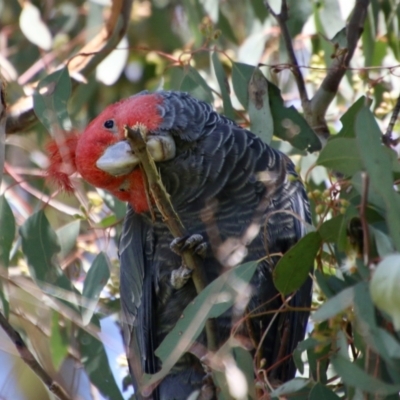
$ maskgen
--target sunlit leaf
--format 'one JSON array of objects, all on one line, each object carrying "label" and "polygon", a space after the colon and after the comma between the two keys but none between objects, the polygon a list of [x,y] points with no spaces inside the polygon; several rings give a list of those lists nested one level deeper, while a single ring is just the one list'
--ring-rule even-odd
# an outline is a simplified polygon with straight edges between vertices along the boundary
[{"label": "sunlit leaf", "polygon": [[26,1],[21,4],[23,4],[22,13],[21,11],[19,22],[21,30],[24,34],[27,39],[34,44],[47,51],[51,49],[52,45],[52,36],[50,30],[41,18],[39,9],[29,1]]},{"label": "sunlit leaf", "polygon": [[353,304],[354,296],[354,287],[350,287],[343,290],[333,297],[328,300],[312,315],[312,319],[316,322],[321,322],[333,317],[338,314],[344,311]]},{"label": "sunlit leaf", "polygon": [[300,390],[304,389],[310,384],[310,380],[302,378],[295,378],[291,380],[278,387],[278,388],[271,392],[271,397],[280,397],[280,396],[293,394],[300,391]]},{"label": "sunlit leaf", "polygon": [[82,316],[84,324],[89,323],[95,310],[96,305],[101,292],[110,277],[110,263],[108,258],[104,252],[100,252],[94,260],[86,276],[84,283],[82,295],[84,299],[84,308],[82,311]]},{"label": "sunlit leaf", "polygon": [[80,229],[80,220],[75,220],[63,226],[56,231],[57,237],[61,248],[60,255],[60,259],[64,259],[76,246],[76,244]]},{"label": "sunlit leaf", "polygon": [[71,82],[69,77],[68,68],[65,67],[52,73],[39,82],[33,97],[34,101],[34,110],[36,115],[50,133],[56,134],[57,129],[69,130],[71,125],[67,109],[67,102],[71,93]]},{"label": "sunlit leaf", "polygon": [[262,139],[265,143],[270,144],[274,131],[274,123],[270,106],[268,90],[268,82],[258,67],[254,71],[250,80],[248,89],[249,93],[249,101],[248,110],[250,121],[250,130]]},{"label": "sunlit leaf", "polygon": [[123,400],[123,397],[118,387],[109,364],[107,356],[102,342],[80,329],[79,337],[79,341],[81,356],[81,360],[87,373],[89,376],[91,381],[107,399]]},{"label": "sunlit leaf", "polygon": [[318,4],[318,11],[322,26],[325,34],[328,39],[332,39],[345,25],[340,11],[339,0],[326,0]]},{"label": "sunlit leaf", "polygon": [[342,379],[345,384],[361,389],[364,392],[380,395],[387,395],[397,393],[400,391],[400,385],[395,385],[384,382],[373,376],[368,374],[357,365],[346,359],[338,355],[332,355],[331,360],[332,364],[336,372]]},{"label": "sunlit leaf", "polygon": [[68,342],[65,337],[61,332],[61,328],[59,322],[59,315],[57,312],[53,312],[52,318],[51,329],[50,345],[51,349],[51,354],[53,361],[54,366],[56,370],[60,370],[59,369],[62,363],[68,353]]},{"label": "sunlit leaf", "polygon": [[113,51],[97,66],[96,71],[96,78],[104,84],[109,86],[114,84],[118,79],[122,73],[125,67],[126,63],[128,59],[129,51],[129,43],[127,38],[123,37],[119,43]]}]

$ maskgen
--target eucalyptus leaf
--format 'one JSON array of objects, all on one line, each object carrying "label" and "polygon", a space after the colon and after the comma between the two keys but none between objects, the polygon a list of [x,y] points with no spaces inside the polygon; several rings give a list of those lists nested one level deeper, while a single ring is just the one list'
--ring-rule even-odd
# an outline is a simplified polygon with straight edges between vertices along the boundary
[{"label": "eucalyptus leaf", "polygon": [[110,277],[110,262],[106,254],[101,251],[94,260],[85,278],[82,295],[84,303],[83,305],[82,314],[83,322],[85,325],[89,323],[95,310],[100,294]]},{"label": "eucalyptus leaf", "polygon": [[220,60],[217,52],[213,52],[212,56],[211,56],[214,69],[220,89],[221,94],[223,102],[224,110],[224,114],[229,118],[234,119],[235,117],[234,109],[233,108],[230,97],[230,92],[229,83]]},{"label": "eucalyptus leaf", "polygon": [[49,132],[55,135],[59,129],[69,130],[71,128],[71,124],[67,109],[67,103],[71,93],[71,82],[69,76],[68,68],[64,66],[64,68],[57,70],[40,81],[33,96],[34,104],[34,110],[36,115]]},{"label": "eucalyptus leaf", "polygon": [[270,145],[274,131],[274,124],[269,101],[268,88],[268,82],[259,68],[256,68],[253,73],[249,83],[249,105],[247,107],[250,119],[250,130],[262,139],[266,143]]},{"label": "eucalyptus leaf", "polygon": [[15,219],[12,211],[4,195],[0,196],[0,227],[1,225],[0,234],[0,267],[7,268],[9,264],[10,253],[12,245],[15,235]]},{"label": "eucalyptus leaf", "polygon": [[354,287],[350,287],[343,290],[336,295],[327,300],[312,316],[312,319],[316,322],[321,322],[333,317],[340,313],[344,311],[353,304],[354,296]]},{"label": "eucalyptus leaf", "polygon": [[315,257],[321,246],[321,237],[318,232],[310,232],[292,247],[281,257],[273,271],[273,280],[276,287],[282,294],[286,295],[291,293],[301,287],[306,280],[313,267]]}]

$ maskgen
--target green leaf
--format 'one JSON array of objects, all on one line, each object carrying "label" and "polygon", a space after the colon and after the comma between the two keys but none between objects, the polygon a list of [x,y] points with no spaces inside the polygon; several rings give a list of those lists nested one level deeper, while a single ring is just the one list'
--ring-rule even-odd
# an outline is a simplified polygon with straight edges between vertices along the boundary
[{"label": "green leaf", "polygon": [[29,2],[25,2],[27,3],[22,3],[22,11],[20,15],[19,22],[20,28],[23,33],[28,40],[35,45],[46,51],[51,51],[53,39],[49,27],[45,24],[40,15],[40,10],[36,6]]},{"label": "green leaf", "polygon": [[303,389],[310,384],[310,380],[309,379],[299,378],[295,378],[280,386],[276,389],[271,392],[270,396],[273,397],[279,397],[284,395],[293,394]]},{"label": "green leaf", "polygon": [[218,22],[219,8],[219,3],[214,1],[215,0],[199,0],[200,4],[202,4],[203,7],[205,11],[209,16],[211,20],[214,24]]},{"label": "green leaf", "polygon": [[54,366],[57,371],[58,371],[63,361],[68,353],[68,341],[66,337],[61,332],[61,328],[59,322],[59,314],[56,312],[52,312],[51,334],[50,341],[51,355]]},{"label": "green leaf", "polygon": [[204,79],[197,70],[190,66],[185,67],[175,67],[171,69],[171,89],[187,92],[199,99],[205,101],[209,103],[213,103],[213,97],[212,92],[210,88]]},{"label": "green leaf", "polygon": [[58,239],[61,249],[59,257],[63,259],[68,256],[71,252],[76,246],[76,241],[80,231],[80,220],[75,220],[63,226],[56,231]]},{"label": "green leaf", "polygon": [[98,189],[98,192],[105,203],[111,211],[113,211],[117,219],[121,219],[125,217],[127,205],[126,202],[123,202],[118,199],[112,195],[108,192],[100,189]]},{"label": "green leaf", "polygon": [[326,221],[319,227],[318,231],[321,237],[324,242],[336,242],[341,232],[341,228],[343,223],[344,216],[342,215],[338,215]]},{"label": "green leaf", "polygon": [[56,254],[61,250],[56,233],[52,229],[42,209],[27,219],[20,229],[20,233],[22,240],[22,249],[27,259],[30,272],[34,279],[40,283],[45,282],[55,284],[62,273],[55,260]]},{"label": "green leaf", "polygon": [[4,195],[0,196],[0,227],[1,225],[0,234],[0,268],[7,268],[9,264],[10,253],[12,245],[15,235],[15,219],[11,209]]},{"label": "green leaf", "polygon": [[298,344],[296,348],[293,352],[293,360],[297,369],[299,370],[300,374],[304,374],[304,363],[302,359],[302,353],[307,350],[314,348],[319,344],[317,340],[313,338],[309,337],[308,338],[304,340],[299,343]]},{"label": "green leaf", "polygon": [[89,323],[95,310],[100,293],[106,284],[110,276],[110,263],[106,253],[100,252],[94,260],[86,276],[84,283],[82,295],[84,299],[84,308],[82,311],[83,322],[85,325]]},{"label": "green leaf", "polygon": [[355,138],[355,134],[354,125],[356,117],[359,111],[366,105],[370,105],[370,100],[365,97],[366,96],[362,96],[354,103],[350,107],[343,115],[340,119],[343,126],[340,132],[336,135],[331,137],[331,141],[341,138]]},{"label": "green leaf", "polygon": [[[62,296],[58,290],[59,288],[71,292],[78,293],[70,281],[64,274],[56,260],[56,254],[60,251],[60,247],[56,233],[52,229],[42,209],[27,219],[19,230],[22,241],[22,250],[27,260],[30,273],[32,277],[39,287],[49,295]],[[65,302],[69,306],[76,310],[75,303]]]},{"label": "green leaf", "polygon": [[363,169],[363,164],[359,154],[357,153],[356,139],[346,138],[339,138],[328,141],[327,145],[321,151],[317,161],[317,165],[321,165],[341,173],[345,175],[350,176]]},{"label": "green leaf", "polygon": [[195,46],[200,46],[203,40],[203,37],[199,29],[199,25],[201,24],[204,13],[200,5],[198,0],[183,0],[182,2],[187,16],[191,34],[194,36],[195,42]]},{"label": "green leaf", "polygon": [[318,11],[321,22],[321,24],[327,38],[329,39],[333,38],[335,34],[343,28],[345,24],[342,18],[340,10],[340,6],[338,0],[325,0],[322,2],[318,3],[319,7]]},{"label": "green leaf", "polygon": [[253,73],[248,86],[249,100],[248,110],[250,121],[250,130],[262,139],[266,143],[270,145],[274,131],[274,125],[270,107],[268,91],[268,82],[259,68],[256,68]]},{"label": "green leaf", "polygon": [[371,226],[369,226],[370,230],[370,232],[373,236],[375,240],[376,247],[379,255],[382,258],[389,254],[393,253],[395,251],[392,240],[391,240],[390,236],[389,236],[380,230],[375,228]]},{"label": "green leaf", "polygon": [[284,102],[281,96],[280,89],[268,80],[268,88],[270,103],[274,126],[274,135],[289,142],[293,146],[298,149],[313,152],[321,149],[321,144],[320,140],[301,114],[292,106],[288,107],[284,107]]},{"label": "green leaf", "polygon": [[305,236],[284,254],[277,264],[273,272],[273,280],[276,287],[283,295],[289,294],[301,287],[301,286],[306,280],[314,264],[314,259],[321,245],[322,240],[318,232],[310,232]]},{"label": "green leaf", "polygon": [[234,119],[235,117],[234,109],[233,109],[230,97],[230,92],[229,83],[220,60],[217,52],[213,52],[212,56],[212,60],[216,77],[219,85],[224,107],[224,114],[229,118]]},{"label": "green leaf", "polygon": [[357,115],[355,126],[358,148],[369,177],[371,186],[377,194],[381,196],[384,201],[387,214],[386,219],[393,242],[397,250],[400,251],[400,220],[398,216],[400,215],[400,199],[399,194],[394,191],[393,186],[392,164],[381,142],[381,132],[372,113],[367,107],[363,107]]},{"label": "green leaf", "polygon": [[79,336],[79,340],[81,357],[81,361],[91,381],[107,399],[120,400],[124,400],[116,382],[109,364],[107,356],[103,345],[100,341],[84,331],[80,329]]},{"label": "green leaf", "polygon": [[329,299],[312,315],[312,319],[316,322],[321,322],[333,317],[340,313],[344,311],[353,304],[354,296],[354,286],[345,289]]},{"label": "green leaf", "polygon": [[68,68],[65,67],[52,73],[40,81],[33,96],[34,104],[34,110],[36,115],[49,132],[55,134],[58,128],[69,130],[71,125],[67,109],[67,103],[71,93],[71,83],[69,75]]},{"label": "green leaf", "polygon": [[337,400],[341,398],[338,396],[324,385],[318,382],[317,382],[313,388],[312,389],[309,396],[309,400]]},{"label": "green leaf", "polygon": [[249,104],[249,99],[248,86],[252,75],[256,67],[241,63],[233,62],[232,65],[232,82],[235,93],[239,101],[246,111]]},{"label": "green leaf", "polygon": [[336,372],[342,379],[344,383],[350,386],[361,389],[364,392],[380,395],[387,395],[396,393],[400,391],[400,385],[389,384],[382,381],[367,373],[354,363],[339,355],[333,355],[331,358],[331,362]]},{"label": "green leaf", "polygon": [[248,394],[252,399],[256,399],[256,396],[254,382],[254,369],[253,358],[249,351],[248,351],[242,347],[238,346],[233,348],[233,355],[238,367],[245,375],[248,387]]},{"label": "green leaf", "polygon": [[310,0],[289,0],[287,1],[289,12],[289,16],[287,22],[286,21],[290,35],[290,37],[293,38],[299,34],[300,34],[305,23],[306,23],[313,11],[312,4]]},{"label": "green leaf", "polygon": [[166,376],[170,370],[198,336],[203,329],[208,318],[216,318],[229,309],[233,305],[238,294],[231,282],[238,280],[248,283],[251,279],[258,265],[258,261],[252,261],[236,267],[221,275],[210,284],[186,307],[172,331],[169,332],[155,352],[162,362],[162,369],[154,375],[146,375],[145,380],[148,385],[156,382]]}]

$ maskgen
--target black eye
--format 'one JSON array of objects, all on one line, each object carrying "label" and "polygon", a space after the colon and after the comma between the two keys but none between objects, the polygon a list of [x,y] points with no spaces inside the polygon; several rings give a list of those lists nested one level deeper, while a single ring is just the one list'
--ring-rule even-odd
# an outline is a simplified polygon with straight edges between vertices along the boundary
[{"label": "black eye", "polygon": [[114,120],[106,120],[104,123],[104,127],[107,129],[112,129],[114,126]]}]

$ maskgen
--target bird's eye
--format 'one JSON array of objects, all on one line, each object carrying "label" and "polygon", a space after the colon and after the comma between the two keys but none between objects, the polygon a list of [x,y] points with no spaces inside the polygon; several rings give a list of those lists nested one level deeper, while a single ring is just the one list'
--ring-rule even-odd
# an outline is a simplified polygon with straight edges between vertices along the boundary
[{"label": "bird's eye", "polygon": [[104,123],[104,127],[107,129],[112,129],[114,126],[114,120],[106,120]]}]

